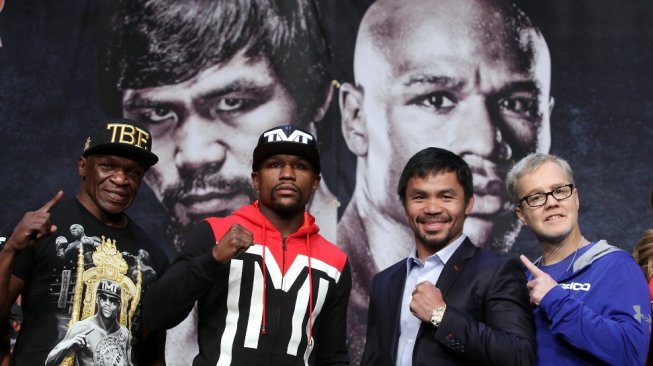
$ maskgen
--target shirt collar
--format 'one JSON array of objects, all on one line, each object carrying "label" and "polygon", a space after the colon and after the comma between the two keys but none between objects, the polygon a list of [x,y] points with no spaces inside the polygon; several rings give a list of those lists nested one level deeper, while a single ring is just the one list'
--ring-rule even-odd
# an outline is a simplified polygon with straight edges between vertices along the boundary
[{"label": "shirt collar", "polygon": [[[460,246],[467,237],[465,234],[461,234],[457,239],[437,252],[427,258],[426,261],[435,261],[439,260],[444,264],[446,264],[453,254]],[[408,271],[415,265],[422,265],[421,260],[417,257],[416,248],[413,248],[411,254],[406,260]]]}]

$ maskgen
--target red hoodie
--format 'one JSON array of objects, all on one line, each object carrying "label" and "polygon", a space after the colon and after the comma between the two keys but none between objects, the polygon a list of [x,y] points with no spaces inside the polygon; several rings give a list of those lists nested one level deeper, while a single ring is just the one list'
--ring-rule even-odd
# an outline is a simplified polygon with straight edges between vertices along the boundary
[{"label": "red hoodie", "polygon": [[[151,329],[170,328],[183,320],[197,301],[198,305],[198,340],[200,351],[194,361],[194,365],[297,365],[348,364],[346,341],[346,313],[351,283],[351,276],[347,256],[318,233],[319,228],[310,214],[305,213],[303,225],[282,242],[281,234],[260,212],[255,204],[243,207],[227,218],[209,218],[199,224],[187,241],[183,252],[163,278],[150,288],[144,303],[145,324]],[[212,247],[235,222],[253,232],[255,244],[244,253],[224,264],[216,263],[211,254]]]}]

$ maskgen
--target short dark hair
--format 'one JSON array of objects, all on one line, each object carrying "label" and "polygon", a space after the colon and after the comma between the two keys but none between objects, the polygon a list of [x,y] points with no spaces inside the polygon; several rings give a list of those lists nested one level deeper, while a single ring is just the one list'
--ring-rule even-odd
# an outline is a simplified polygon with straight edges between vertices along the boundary
[{"label": "short dark hair", "polygon": [[100,79],[104,106],[112,114],[120,110],[122,90],[129,88],[138,89],[179,83],[189,79],[208,67],[229,60],[239,52],[252,59],[266,58],[279,79],[297,102],[300,121],[310,121],[319,107],[323,104],[329,89],[330,75],[330,54],[319,20],[318,8],[313,0],[121,0],[116,6],[105,36],[100,58]]},{"label": "short dark hair", "polygon": [[448,150],[435,147],[428,147],[418,152],[409,159],[402,172],[400,178],[397,191],[401,201],[405,206],[406,196],[406,191],[409,180],[414,177],[424,178],[431,174],[447,172],[452,172],[456,173],[458,182],[462,185],[464,193],[465,203],[468,203],[473,194],[473,176],[467,163],[458,155]]}]

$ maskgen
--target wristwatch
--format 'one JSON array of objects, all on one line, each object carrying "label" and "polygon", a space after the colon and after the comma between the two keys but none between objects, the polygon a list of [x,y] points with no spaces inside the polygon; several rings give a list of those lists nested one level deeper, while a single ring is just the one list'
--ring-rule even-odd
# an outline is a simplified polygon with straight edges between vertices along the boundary
[{"label": "wristwatch", "polygon": [[430,321],[435,327],[439,327],[442,321],[446,308],[446,304],[443,306],[441,306],[434,309],[432,313]]}]

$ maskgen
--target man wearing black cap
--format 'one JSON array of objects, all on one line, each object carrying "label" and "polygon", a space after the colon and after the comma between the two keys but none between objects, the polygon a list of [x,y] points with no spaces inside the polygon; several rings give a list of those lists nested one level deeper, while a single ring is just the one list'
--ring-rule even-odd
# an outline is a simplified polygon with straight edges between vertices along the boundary
[{"label": "man wearing black cap", "polygon": [[63,340],[49,353],[45,366],[51,366],[60,365],[66,355],[71,352],[75,352],[77,364],[93,366],[95,360],[105,361],[97,363],[104,365],[130,365],[130,355],[129,332],[127,328],[119,323],[118,318],[121,305],[121,288],[118,283],[108,280],[101,280],[98,284],[96,291],[96,297],[97,313],[93,316],[75,323],[70,329]]},{"label": "man wearing black cap", "polygon": [[[332,90],[329,67],[330,51],[325,40],[316,1],[310,0],[249,0],[245,1],[223,0],[167,0],[117,1],[102,51],[100,72],[105,105],[110,113],[136,119],[148,126],[157,142],[153,150],[161,160],[143,179],[166,212],[166,237],[176,255],[181,251],[187,235],[198,221],[211,216],[223,217],[231,214],[243,205],[251,203],[258,197],[249,182],[251,149],[257,142],[260,132],[277,126],[280,121],[299,121],[299,127],[312,131],[322,122],[331,100]],[[187,366],[196,352],[196,310],[186,320],[168,332],[166,350],[168,366]],[[321,236],[335,241],[338,202],[323,180],[307,207],[319,223]]]},{"label": "man wearing black cap", "polygon": [[[89,236],[101,237],[103,242],[111,242],[120,257],[115,261],[114,270],[123,273],[135,273],[136,278],[129,279],[134,283],[140,283],[143,290],[147,289],[153,280],[150,275],[146,279],[138,275],[139,271],[128,271],[123,255],[139,256],[139,250],[147,250],[149,261],[140,265],[154,268],[159,275],[166,267],[166,256],[124,212],[133,202],[145,171],[159,160],[151,151],[152,145],[149,131],[132,120],[118,119],[104,123],[86,139],[81,157],[78,162],[78,174],[82,179],[77,198],[60,201],[63,192],[57,192],[50,201],[36,210],[28,212],[1,237],[9,237],[0,252],[0,307],[3,316],[21,294],[24,319],[12,356],[12,365],[43,365],[50,350],[63,338],[74,321],[76,299],[81,291],[78,274],[99,265],[94,252],[88,255],[88,246],[80,245],[78,257],[58,256],[56,240],[71,242],[77,240],[64,232],[73,225],[77,225]],[[137,310],[129,326],[132,352],[130,356],[134,365],[152,363],[147,357],[161,357],[163,335],[152,334],[147,340],[141,338],[140,310]]]},{"label": "man wearing black cap", "polygon": [[199,354],[194,358],[193,365],[245,365],[349,364],[345,339],[347,304],[351,287],[351,278],[347,255],[320,235],[314,217],[304,210],[320,181],[320,163],[316,140],[312,134],[295,127],[286,125],[270,129],[262,134],[254,151],[251,177],[254,190],[258,193],[258,201],[242,207],[232,215],[224,218],[211,217],[199,223],[188,239],[180,256],[166,274],[151,287],[144,300],[145,322],[150,329],[172,328],[188,315],[196,301],[198,305],[198,336]]}]

